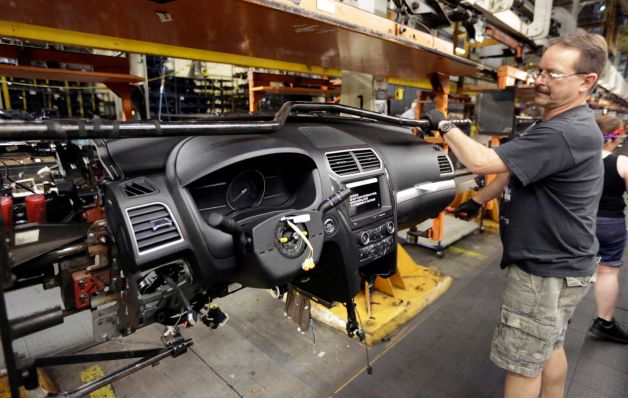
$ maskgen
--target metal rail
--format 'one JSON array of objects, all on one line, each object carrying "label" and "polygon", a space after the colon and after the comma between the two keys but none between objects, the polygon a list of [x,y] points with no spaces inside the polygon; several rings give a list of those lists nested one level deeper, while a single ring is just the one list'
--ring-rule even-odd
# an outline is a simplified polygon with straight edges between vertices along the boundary
[{"label": "metal rail", "polygon": [[[0,121],[0,141],[7,140],[86,139],[103,138],[107,139],[149,137],[184,136],[219,135],[261,134],[276,132],[283,127],[291,114],[318,112],[330,112],[357,116],[367,119],[408,127],[429,128],[431,124],[426,120],[416,120],[399,118],[344,105],[306,102],[286,102],[270,121],[249,120],[235,121],[218,120],[212,121],[167,122],[151,121],[129,122],[96,120],[88,121],[79,120],[75,121],[38,121],[32,122]],[[458,126],[470,125],[471,120],[451,120]]]},{"label": "metal rail", "polygon": [[12,397],[19,397],[19,387],[21,383],[21,379],[17,370],[16,360],[12,345],[13,341],[13,336],[8,317],[4,289],[6,281],[11,282],[10,263],[8,255],[8,246],[6,243],[6,236],[3,224],[5,222],[0,214],[0,335],[2,343],[2,347],[9,381],[10,392]]},{"label": "metal rail", "polygon": [[51,393],[46,396],[49,398],[76,398],[84,396],[129,375],[134,373],[150,365],[153,365],[170,356],[176,357],[186,352],[189,347],[193,344],[191,339],[186,340],[181,338],[179,340],[172,342],[166,347],[158,351],[150,350],[145,350],[148,355],[139,360],[128,365],[103,377],[81,386],[72,391],[65,391],[57,393]]}]

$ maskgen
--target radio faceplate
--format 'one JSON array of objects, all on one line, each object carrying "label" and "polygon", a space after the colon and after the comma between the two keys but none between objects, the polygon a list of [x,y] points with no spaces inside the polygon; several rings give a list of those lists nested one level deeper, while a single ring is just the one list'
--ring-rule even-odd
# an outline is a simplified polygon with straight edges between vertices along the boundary
[{"label": "radio faceplate", "polygon": [[356,247],[359,253],[359,258],[361,263],[377,259],[393,251],[396,244],[395,233],[396,235],[396,228],[392,218],[380,222],[363,229],[354,232]]}]

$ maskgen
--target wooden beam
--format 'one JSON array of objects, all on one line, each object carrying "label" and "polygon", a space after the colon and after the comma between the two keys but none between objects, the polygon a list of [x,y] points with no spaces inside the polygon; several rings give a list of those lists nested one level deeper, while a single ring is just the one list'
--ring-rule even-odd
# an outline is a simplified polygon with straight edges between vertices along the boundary
[{"label": "wooden beam", "polygon": [[121,73],[128,73],[129,69],[129,60],[125,57],[116,57],[85,53],[23,47],[7,45],[0,45],[0,57],[12,58],[18,60],[18,64],[24,66],[30,66],[31,60],[40,61],[53,62],[67,64],[92,66],[94,70],[106,72]]},{"label": "wooden beam", "polygon": [[47,68],[26,66],[20,66],[0,64],[0,75],[10,77],[28,79],[33,79],[82,82],[93,83],[138,83],[143,81],[144,79],[138,76],[127,74],[99,72],[89,72],[64,69]]}]

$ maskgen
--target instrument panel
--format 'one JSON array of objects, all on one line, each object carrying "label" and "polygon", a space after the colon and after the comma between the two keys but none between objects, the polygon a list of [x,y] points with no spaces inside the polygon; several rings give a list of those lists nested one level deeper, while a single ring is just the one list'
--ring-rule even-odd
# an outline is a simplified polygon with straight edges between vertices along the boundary
[{"label": "instrument panel", "polygon": [[[237,163],[211,173],[188,185],[189,191],[197,206],[198,210],[205,219],[212,213],[231,216],[237,219],[249,214],[292,207],[301,207],[315,201],[315,191],[312,176],[313,165],[302,156],[291,154],[281,154],[264,158],[256,158]],[[290,164],[290,167],[283,167],[284,164]]]}]

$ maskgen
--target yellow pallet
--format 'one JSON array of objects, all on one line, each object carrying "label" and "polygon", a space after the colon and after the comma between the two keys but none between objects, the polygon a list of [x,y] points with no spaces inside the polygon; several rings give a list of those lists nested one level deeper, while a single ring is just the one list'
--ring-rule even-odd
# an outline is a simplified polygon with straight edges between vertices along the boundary
[{"label": "yellow pallet", "polygon": [[[28,398],[34,396],[44,396],[48,393],[55,393],[59,391],[58,387],[44,369],[38,367],[37,371],[39,380],[40,388],[32,392],[30,396],[29,396],[24,388],[20,386],[20,398]],[[94,365],[78,372],[82,383],[88,383],[104,376],[104,371],[100,365]],[[115,398],[116,396],[114,391],[111,385],[107,385],[89,394],[89,398]],[[11,398],[10,387],[8,377],[0,377],[0,398]]]},{"label": "yellow pallet", "polygon": [[[358,294],[354,299],[359,318],[366,335],[366,343],[371,345],[384,339],[415,316],[445,292],[452,285],[452,278],[442,274],[435,269],[416,264],[404,248],[398,244],[397,274],[387,279],[378,279],[373,287]],[[317,320],[333,328],[344,332],[347,318],[344,306],[338,305],[329,309],[319,304],[312,303],[312,317]]]},{"label": "yellow pallet", "polygon": [[[42,389],[48,392],[54,392],[59,391],[55,384],[49,376],[44,369],[37,369],[39,383]],[[0,398],[11,398],[10,384],[7,376],[3,376],[5,377],[0,377]],[[20,398],[28,398],[26,391],[22,386],[19,390]]]}]

